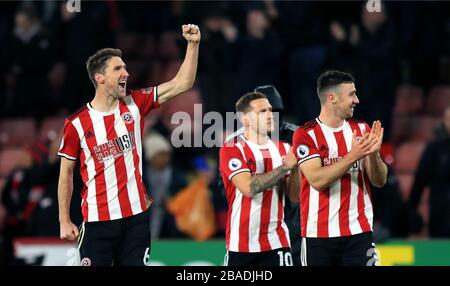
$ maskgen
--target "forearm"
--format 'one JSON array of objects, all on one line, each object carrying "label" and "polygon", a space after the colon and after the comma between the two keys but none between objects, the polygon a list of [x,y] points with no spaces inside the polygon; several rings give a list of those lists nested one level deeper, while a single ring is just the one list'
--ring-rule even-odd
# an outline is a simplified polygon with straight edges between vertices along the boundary
[{"label": "forearm", "polygon": [[198,63],[199,43],[188,42],[185,58],[175,78],[179,83],[178,87],[181,93],[191,89],[195,81]]},{"label": "forearm", "polygon": [[388,170],[386,165],[382,160],[378,152],[377,154],[368,156],[367,155],[366,160],[368,160],[368,164],[369,168],[367,171],[368,171],[368,176],[370,181],[374,186],[379,188],[385,185],[385,184],[387,180],[387,176]]},{"label": "forearm", "polygon": [[59,221],[62,222],[69,222],[71,221],[70,214],[70,204],[71,198],[73,191],[73,176],[71,175],[67,175],[63,176],[60,176],[60,178],[58,188],[58,193],[59,215]]},{"label": "forearm", "polygon": [[252,180],[250,184],[250,190],[251,196],[253,196],[266,190],[267,189],[272,187],[276,185],[281,178],[291,169],[284,164],[267,173],[263,174],[252,178]]},{"label": "forearm", "polygon": [[287,195],[289,199],[293,202],[299,202],[300,184],[300,173],[298,169],[298,167],[297,167],[293,169],[292,169],[290,174],[289,179],[287,190]]},{"label": "forearm", "polygon": [[327,166],[323,166],[313,171],[309,178],[307,178],[310,185],[315,189],[319,191],[324,189],[328,187],[333,183],[342,177],[343,175],[347,173],[356,160],[351,157],[350,155],[346,155],[339,161],[333,164]]}]

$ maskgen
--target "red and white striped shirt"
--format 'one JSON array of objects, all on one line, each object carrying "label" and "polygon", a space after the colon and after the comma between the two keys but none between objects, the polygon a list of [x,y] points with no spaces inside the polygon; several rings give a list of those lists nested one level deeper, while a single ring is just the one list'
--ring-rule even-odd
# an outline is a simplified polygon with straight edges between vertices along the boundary
[{"label": "red and white striped shirt", "polygon": [[269,172],[282,164],[282,159],[289,150],[290,144],[270,141],[264,146],[258,145],[247,140],[241,135],[232,143],[228,142],[220,149],[220,169],[225,187],[227,200],[229,205],[226,229],[226,250],[237,252],[259,252],[268,251],[280,248],[290,247],[289,232],[284,220],[284,210],[285,198],[276,187],[257,194],[251,198],[244,196],[231,181],[232,177],[242,172],[249,172],[253,175],[263,174]]},{"label": "red and white striped shirt", "polygon": [[104,221],[119,219],[138,214],[148,209],[152,201],[148,196],[142,180],[142,134],[144,123],[144,117],[154,108],[158,108],[157,95],[157,88],[150,88],[132,91],[130,95],[120,100],[116,108],[109,112],[100,112],[93,109],[89,103],[65,120],[64,133],[58,155],[73,161],[80,157],[80,167],[81,175],[84,185],[81,193],[82,199],[82,213],[85,222]]},{"label": "red and white striped shirt", "polygon": [[[372,231],[373,219],[373,212],[369,185],[364,166],[364,158],[354,163],[345,175],[325,189],[318,191],[309,184],[305,176],[302,176],[302,181],[300,193],[301,217],[301,237],[320,237],[322,238],[346,236]],[[313,158],[321,158],[323,166],[335,163],[347,154],[351,148],[353,130],[356,130],[358,138],[366,132],[370,132],[369,126],[364,122],[351,119],[347,121],[339,128],[328,127],[317,118],[296,130],[293,136],[293,150],[300,164]]]}]

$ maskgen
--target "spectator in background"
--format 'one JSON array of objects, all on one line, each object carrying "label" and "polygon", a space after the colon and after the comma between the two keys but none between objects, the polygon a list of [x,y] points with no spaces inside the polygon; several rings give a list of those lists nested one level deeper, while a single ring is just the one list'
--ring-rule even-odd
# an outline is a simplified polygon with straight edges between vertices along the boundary
[{"label": "spectator in background", "polygon": [[450,105],[445,110],[443,121],[447,135],[441,135],[434,141],[428,144],[423,153],[416,171],[415,178],[409,201],[409,205],[411,213],[411,233],[415,234],[421,231],[422,224],[417,213],[417,209],[421,200],[424,188],[428,186],[430,188],[429,203],[429,236],[435,238],[450,238],[450,135]]},{"label": "spectator in background", "polygon": [[199,75],[198,79],[200,88],[205,102],[204,107],[205,112],[216,111],[224,114],[234,108],[230,105],[231,89],[230,82],[232,82],[232,76],[231,72],[232,66],[232,55],[230,50],[233,44],[237,39],[238,31],[234,24],[223,13],[217,12],[205,18],[203,22],[204,45],[204,49],[208,51],[207,53],[201,53],[199,61]]},{"label": "spectator in background", "polygon": [[216,220],[214,208],[209,187],[212,181],[214,174],[208,163],[204,157],[198,156],[192,162],[196,172],[193,178],[187,187],[182,190],[167,202],[167,207],[170,213],[175,216],[177,228],[194,240],[202,241],[211,238],[216,232]]},{"label": "spectator in background", "polygon": [[[247,34],[238,38],[233,48],[234,70],[234,96],[243,94],[251,90],[256,86],[267,83],[272,83],[277,86],[281,69],[282,42],[271,30],[271,25],[266,15],[262,9],[254,9],[247,12]],[[233,98],[228,102],[236,102],[238,98]]]},{"label": "spectator in background", "polygon": [[396,36],[394,28],[384,5],[381,6],[381,12],[371,13],[366,9],[366,5],[362,5],[361,12],[361,24],[353,24],[347,29],[341,23],[334,21],[330,24],[330,29],[333,40],[332,62],[339,68],[350,70],[354,73],[358,79],[358,96],[363,104],[356,112],[356,116],[364,118],[369,122],[379,120],[383,123],[387,140],[390,133],[391,109],[386,107],[393,106],[395,91],[395,87],[398,82],[398,65],[396,45]]},{"label": "spectator in background", "polygon": [[172,148],[170,144],[164,137],[157,133],[150,133],[144,138],[144,143],[146,166],[143,176],[147,186],[148,193],[153,200],[153,204],[149,211],[150,221],[150,229],[152,239],[165,238],[170,238],[183,237],[176,227],[174,217],[167,211],[166,204],[167,200],[184,188],[187,184],[183,175],[179,170],[171,165],[171,156]]},{"label": "spectator in background", "polygon": [[42,25],[33,5],[28,2],[18,8],[14,18],[15,26],[11,38],[6,46],[4,56],[6,73],[5,73],[8,92],[8,98],[5,104],[4,111],[10,116],[32,116],[36,118],[40,118],[47,115],[53,111],[54,104],[50,89],[49,80],[52,70],[56,63],[54,42],[50,35]]},{"label": "spectator in background", "polygon": [[110,14],[108,8],[107,3],[98,1],[84,1],[82,5],[82,13],[70,13],[66,8],[66,2],[62,2],[60,7],[61,15],[61,23],[57,32],[63,46],[65,63],[67,67],[67,75],[65,83],[65,92],[62,100],[65,107],[71,112],[79,108],[79,102],[88,102],[93,91],[91,82],[86,76],[86,72],[85,63],[87,58],[98,50],[106,46],[114,46],[114,32],[111,28],[109,20]]}]

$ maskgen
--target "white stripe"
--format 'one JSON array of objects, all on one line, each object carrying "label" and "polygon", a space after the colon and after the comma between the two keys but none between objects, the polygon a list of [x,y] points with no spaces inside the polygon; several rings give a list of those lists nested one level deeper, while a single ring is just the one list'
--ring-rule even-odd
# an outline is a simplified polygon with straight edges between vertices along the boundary
[{"label": "white stripe", "polygon": [[[137,214],[143,211],[140,201],[138,188],[138,184],[143,184],[143,182],[137,182],[137,177],[133,174],[135,174],[135,169],[133,153],[134,152],[130,151],[126,155],[125,160],[127,172],[128,180],[127,187],[132,210],[133,214]],[[127,102],[127,106],[133,117],[134,121],[134,136],[136,152],[138,156],[139,167],[139,171],[141,178],[143,177],[142,166],[142,138],[140,122],[141,122],[141,118],[139,109],[130,95],[130,102]],[[124,127],[122,127],[126,129],[125,123],[120,120]]]},{"label": "white stripe", "polygon": [[287,154],[291,146],[289,143],[283,143],[284,149],[285,149],[285,153]]},{"label": "white stripe", "polygon": [[244,148],[243,150],[243,145],[239,142],[237,143],[236,144],[236,148],[237,146],[240,151],[245,161],[247,161],[247,159],[245,155]]},{"label": "white stripe", "polygon": [[310,159],[315,158],[320,158],[322,157],[318,154],[314,154],[314,155],[309,156],[300,160],[299,161],[298,165],[299,165],[304,162]]},{"label": "white stripe", "polygon": [[[364,195],[364,201],[365,207],[364,211],[369,223],[371,230],[373,230],[373,208],[370,200],[368,191],[366,187],[364,174],[365,172],[365,163],[364,159],[360,159],[362,160],[359,160],[360,168],[362,171],[362,176]],[[362,123],[358,123],[359,128],[361,129],[361,133],[363,134],[369,130],[366,130],[366,125]]]},{"label": "white stripe", "polygon": [[79,234],[80,234],[80,237],[78,241],[78,250],[82,249],[81,248],[81,246],[83,242],[85,234],[85,222],[82,222]]},{"label": "white stripe", "polygon": [[[349,207],[349,228],[352,235],[357,234],[362,232],[361,227],[358,220],[358,209],[357,205],[358,197],[358,173],[356,170],[352,170],[350,179],[351,181],[351,189]],[[353,136],[353,132],[350,125],[346,121],[344,125],[343,133],[347,147],[347,149],[350,153],[351,148],[351,144]],[[358,167],[361,168],[361,166]]]},{"label": "white stripe", "polygon": [[[365,205],[364,212],[370,226],[370,230],[373,231],[373,208],[370,200],[368,191],[366,187],[366,185],[364,182],[364,203]],[[364,175],[363,177],[363,182],[364,180]]]},{"label": "white stripe", "polygon": [[[341,182],[339,178],[329,186],[329,208],[328,227],[329,237],[335,237],[340,236],[339,217],[340,202],[341,188]],[[322,128],[323,133],[329,150],[329,154],[328,158],[338,158],[338,145],[333,131],[328,128]]]},{"label": "white stripe", "polygon": [[[115,159],[111,156],[109,160],[103,161],[104,169],[104,173],[106,192],[106,196],[107,200],[110,219],[116,219],[121,218],[121,211],[119,202],[118,197],[117,181],[115,167],[114,163]],[[103,116],[97,116],[96,119],[97,120],[93,126],[97,142],[97,146],[108,142],[107,136],[107,132],[105,127],[104,118]]]},{"label": "white stripe", "polygon": [[307,244],[306,246],[307,240],[306,242],[307,238],[306,237],[302,237],[301,242],[301,265],[303,266],[307,266]]},{"label": "white stripe", "polygon": [[[259,242],[259,238],[261,221],[261,212],[263,196],[263,192],[257,194],[252,197],[250,212],[249,221],[249,252],[258,252],[261,250]],[[255,159],[256,165],[256,170],[255,174],[258,175],[265,173],[264,159],[263,156],[257,145],[249,141],[246,141],[247,146],[249,147]]]},{"label": "white stripe", "polygon": [[155,89],[153,93],[154,95],[153,102],[157,102],[158,95],[157,92],[158,88],[157,90],[157,86],[153,88]]},{"label": "white stripe", "polygon": [[[282,248],[282,244],[277,232],[276,233],[278,221],[278,209],[279,191],[277,186],[274,186],[272,189],[271,203],[269,220],[268,233],[268,239],[272,249]],[[268,148],[270,156],[272,160],[272,170],[282,165],[282,159],[279,151],[276,145],[270,140],[268,144]],[[287,237],[289,237],[289,233],[286,228],[283,228]],[[284,224],[285,224],[282,216],[282,228]]]},{"label": "white stripe", "polygon": [[223,266],[228,266],[228,264],[229,254],[227,250],[224,257],[224,261]]},{"label": "white stripe", "polygon": [[87,179],[86,183],[87,190],[86,199],[86,203],[88,207],[88,217],[89,221],[98,221],[98,211],[96,197],[96,193],[95,176],[96,172],[95,170],[94,159],[91,154],[88,148],[86,140],[84,136],[84,133],[79,117],[78,117],[71,122],[76,129],[80,139],[80,144],[81,148],[85,155],[85,159],[86,169],[88,179]]},{"label": "white stripe", "polygon": [[316,149],[318,149],[318,145],[316,137],[314,131],[314,129],[311,129],[311,130],[307,132],[310,136],[314,143],[315,143]]},{"label": "white stripe", "polygon": [[250,172],[250,169],[246,168],[245,169],[241,169],[234,172],[229,175],[229,179],[231,182],[232,177],[233,177],[238,174],[242,172]]},{"label": "white stripe", "polygon": [[231,251],[238,252],[239,250],[239,236],[240,220],[240,216],[243,196],[241,191],[237,188],[236,187],[234,200],[232,203],[232,209],[230,223],[230,229],[229,250]]},{"label": "white stripe", "polygon": [[77,158],[70,156],[64,153],[58,152],[57,155],[64,157],[67,159],[72,160],[76,160]]},{"label": "white stripe", "polygon": [[306,231],[306,236],[309,237],[317,237],[318,214],[319,200],[319,191],[315,190],[311,185],[309,188],[309,207]]}]

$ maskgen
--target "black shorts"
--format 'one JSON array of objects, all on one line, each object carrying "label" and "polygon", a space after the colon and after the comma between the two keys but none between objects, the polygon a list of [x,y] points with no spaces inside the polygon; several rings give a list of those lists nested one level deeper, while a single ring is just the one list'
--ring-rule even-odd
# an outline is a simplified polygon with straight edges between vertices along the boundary
[{"label": "black shorts", "polygon": [[375,251],[375,246],[373,239],[372,232],[367,232],[350,236],[327,238],[302,238],[302,242],[301,261],[303,266],[374,266],[378,265],[378,257]]},{"label": "black shorts", "polygon": [[148,210],[139,214],[125,218],[108,221],[94,222],[85,222],[81,225],[78,246],[80,253],[80,262],[82,266],[143,266],[148,265],[150,253],[151,241]]},{"label": "black shorts", "polygon": [[275,250],[260,252],[238,252],[226,251],[224,262],[224,266],[293,266],[292,256],[290,248],[280,248]]}]

